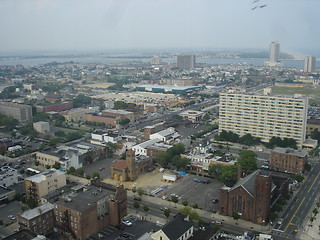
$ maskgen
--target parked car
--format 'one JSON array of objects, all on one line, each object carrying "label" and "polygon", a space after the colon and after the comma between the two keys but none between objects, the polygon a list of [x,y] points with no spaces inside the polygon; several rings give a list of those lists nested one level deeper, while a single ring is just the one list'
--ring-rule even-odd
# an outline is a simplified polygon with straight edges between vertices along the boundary
[{"label": "parked car", "polygon": [[277,223],[277,224],[281,225],[283,223],[284,219],[282,218],[280,218]]},{"label": "parked car", "polygon": [[201,179],[195,178],[194,177],[194,182],[202,183],[201,182],[203,181]]},{"label": "parked car", "polygon": [[213,199],[212,202],[214,203],[218,203],[219,200],[217,199]]},{"label": "parked car", "polygon": [[162,211],[169,210],[169,208],[167,207],[161,207],[160,210]]},{"label": "parked car", "polygon": [[128,226],[131,226],[132,224],[133,223],[128,220],[123,220],[122,223]]},{"label": "parked car", "polygon": [[211,181],[207,179],[205,179],[201,181],[203,182],[201,183],[209,184]]},{"label": "parked car", "polygon": [[138,196],[133,198],[135,199],[133,200],[137,201],[141,201],[141,197]]},{"label": "parked car", "polygon": [[15,220],[16,218],[16,217],[12,215],[8,215],[8,218],[11,220]]}]

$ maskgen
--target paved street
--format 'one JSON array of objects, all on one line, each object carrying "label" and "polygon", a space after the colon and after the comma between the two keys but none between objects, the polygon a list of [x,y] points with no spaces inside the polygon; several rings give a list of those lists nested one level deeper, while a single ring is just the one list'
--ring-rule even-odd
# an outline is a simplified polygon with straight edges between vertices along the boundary
[{"label": "paved street", "polygon": [[291,202],[281,216],[284,220],[282,224],[276,229],[278,230],[273,231],[275,235],[282,237],[287,237],[292,239],[296,233],[302,231],[304,223],[315,200],[320,186],[319,175],[320,177],[320,162],[318,161],[313,167],[307,178],[294,199],[293,198]]}]

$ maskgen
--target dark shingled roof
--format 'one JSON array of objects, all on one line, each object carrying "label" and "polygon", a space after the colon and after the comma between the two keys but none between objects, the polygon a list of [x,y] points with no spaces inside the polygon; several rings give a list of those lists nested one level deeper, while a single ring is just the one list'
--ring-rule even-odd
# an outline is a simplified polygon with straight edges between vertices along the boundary
[{"label": "dark shingled roof", "polygon": [[180,237],[185,233],[193,226],[191,222],[185,220],[185,216],[181,214],[177,214],[174,219],[163,226],[162,230],[170,240],[176,240]]}]

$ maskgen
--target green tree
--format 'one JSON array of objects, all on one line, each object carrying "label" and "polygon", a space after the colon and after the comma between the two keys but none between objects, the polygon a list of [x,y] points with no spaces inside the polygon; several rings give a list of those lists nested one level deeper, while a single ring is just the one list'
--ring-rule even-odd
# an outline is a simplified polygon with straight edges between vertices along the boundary
[{"label": "green tree", "polygon": [[137,192],[140,197],[144,194],[144,190],[140,189],[142,188],[137,188]]},{"label": "green tree", "polygon": [[97,172],[95,172],[92,174],[92,178],[95,179],[100,179],[100,174]]},{"label": "green tree", "polygon": [[146,214],[149,210],[149,207],[145,205],[144,204],[143,209],[145,212]]},{"label": "green tree", "polygon": [[139,202],[135,201],[134,200],[133,207],[137,209],[141,207],[140,206]]},{"label": "green tree", "polygon": [[81,176],[83,176],[85,172],[85,170],[83,168],[79,168],[75,170],[75,173]]},{"label": "green tree", "polygon": [[135,197],[135,194],[137,191],[136,187],[134,187],[133,186],[132,191],[134,194]]},{"label": "green tree", "polygon": [[76,108],[82,107],[87,105],[91,104],[91,99],[92,101],[91,97],[85,96],[84,94],[80,94],[74,98],[73,101],[73,107]]},{"label": "green tree", "polygon": [[130,119],[126,118],[121,120],[120,119],[119,124],[123,126],[129,124],[130,123]]},{"label": "green tree", "polygon": [[171,199],[172,202],[175,203],[175,207],[176,205],[179,201],[179,198],[175,196],[172,196]]},{"label": "green tree", "polygon": [[189,216],[189,220],[192,221],[199,221],[200,218],[197,212],[190,207],[184,207],[180,209],[179,212],[185,215],[188,215]]},{"label": "green tree", "polygon": [[187,206],[188,205],[188,201],[186,200],[184,200],[180,203],[184,206]]},{"label": "green tree", "polygon": [[64,137],[66,135],[64,131],[63,130],[59,130],[55,132],[55,136],[62,137]]},{"label": "green tree", "polygon": [[60,169],[61,167],[61,166],[60,162],[55,162],[52,167],[56,169]]},{"label": "green tree", "polygon": [[122,101],[115,101],[114,104],[114,109],[127,109],[128,107],[127,103]]},{"label": "green tree", "polygon": [[237,165],[240,166],[243,172],[248,173],[248,171],[253,171],[257,169],[258,169],[257,158],[257,154],[252,151],[248,150],[244,150],[239,153],[239,157],[237,161]]},{"label": "green tree", "polygon": [[192,206],[192,208],[197,209],[198,208],[198,204],[196,203],[195,202]]},{"label": "green tree", "polygon": [[295,174],[293,177],[293,179],[299,182],[302,182],[304,180],[304,176],[303,176],[299,174]]},{"label": "green tree", "polygon": [[165,209],[163,212],[164,215],[168,218],[169,217],[171,212],[170,209]]},{"label": "green tree", "polygon": [[236,211],[232,211],[232,216],[234,220],[238,221],[238,220],[240,217],[239,213]]}]

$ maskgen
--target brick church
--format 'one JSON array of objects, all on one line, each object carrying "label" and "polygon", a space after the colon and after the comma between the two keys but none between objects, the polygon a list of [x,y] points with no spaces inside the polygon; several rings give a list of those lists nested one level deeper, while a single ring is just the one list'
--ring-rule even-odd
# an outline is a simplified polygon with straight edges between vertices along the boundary
[{"label": "brick church", "polygon": [[220,201],[219,212],[221,215],[232,216],[232,212],[237,212],[240,216],[241,219],[260,224],[266,224],[273,203],[278,199],[279,195],[284,196],[288,193],[289,180],[283,176],[274,174],[269,171],[258,170],[240,179],[232,188],[224,186],[220,189]]},{"label": "brick church", "polygon": [[126,153],[126,159],[124,160],[120,160],[116,162],[111,165],[111,172],[113,179],[125,182],[126,181],[132,181],[136,180],[141,173],[148,171],[152,166],[152,161],[148,156],[140,155],[135,155],[135,151],[129,149]]}]

